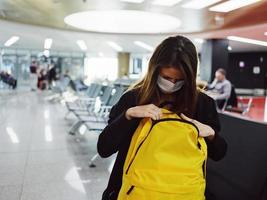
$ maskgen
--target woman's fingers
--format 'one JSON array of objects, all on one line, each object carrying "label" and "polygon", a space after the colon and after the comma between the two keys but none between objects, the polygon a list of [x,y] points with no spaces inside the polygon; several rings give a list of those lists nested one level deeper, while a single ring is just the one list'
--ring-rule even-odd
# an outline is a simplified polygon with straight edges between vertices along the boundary
[{"label": "woman's fingers", "polygon": [[[150,118],[154,120],[158,120],[161,119],[163,114],[162,115],[161,109],[156,106],[152,104],[148,104],[150,105],[139,106],[133,107],[128,109],[126,113],[126,118],[129,120],[136,117],[138,118],[142,118],[146,117]],[[188,117],[182,113],[181,116],[181,118],[185,120],[195,124],[198,127],[199,131],[199,136],[203,137],[214,136],[215,134],[215,132],[210,126],[203,124],[200,122],[196,120],[192,119]]]},{"label": "woman's fingers", "polygon": [[142,117],[145,117],[153,119],[153,120],[157,120],[157,116],[154,114],[150,112],[146,112],[144,116]]},{"label": "woman's fingers", "polygon": [[161,118],[162,114],[160,109],[152,104],[148,105],[150,106],[147,106],[146,110],[145,114],[146,113],[144,117],[149,117],[153,119],[154,120],[159,120]]},{"label": "woman's fingers", "polygon": [[161,109],[156,106],[152,104],[148,104],[150,105],[146,105],[133,107],[127,110],[126,115],[127,119],[130,119],[135,117],[139,118],[148,117],[152,118],[154,120],[159,120],[162,116],[162,114]]},{"label": "woman's fingers", "polygon": [[199,131],[199,135],[202,137],[206,137],[212,135],[214,135],[214,131],[213,130],[210,126],[203,124],[200,122],[196,120],[192,119],[188,117],[183,114],[181,114],[182,119],[183,119],[190,122],[194,123],[197,127]]},{"label": "woman's fingers", "polygon": [[148,112],[149,116],[150,117],[154,120],[159,120],[160,119],[160,115],[159,112],[153,110],[149,110]]}]

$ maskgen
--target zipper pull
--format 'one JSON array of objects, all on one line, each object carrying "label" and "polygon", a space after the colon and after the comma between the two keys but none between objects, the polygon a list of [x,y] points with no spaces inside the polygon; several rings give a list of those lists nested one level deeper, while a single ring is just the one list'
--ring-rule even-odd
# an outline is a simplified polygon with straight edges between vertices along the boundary
[{"label": "zipper pull", "polygon": [[128,190],[126,194],[129,195],[131,193],[135,186],[132,185],[129,190]]}]

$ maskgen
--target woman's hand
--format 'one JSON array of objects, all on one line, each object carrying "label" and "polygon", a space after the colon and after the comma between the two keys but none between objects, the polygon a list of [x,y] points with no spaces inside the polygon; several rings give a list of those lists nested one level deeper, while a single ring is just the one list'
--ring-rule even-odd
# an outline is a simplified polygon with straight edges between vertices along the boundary
[{"label": "woman's hand", "polygon": [[207,138],[211,140],[213,139],[215,135],[215,131],[209,126],[198,121],[190,118],[186,116],[183,114],[181,114],[181,116],[184,120],[189,121],[195,124],[199,130],[199,136],[204,137],[209,137]]},{"label": "woman's hand", "polygon": [[125,114],[126,118],[129,120],[131,120],[133,118],[143,118],[148,117],[153,119],[154,120],[158,120],[162,117],[162,113],[159,107],[158,107],[153,104],[148,104],[150,105],[145,105],[132,107],[127,110]]}]

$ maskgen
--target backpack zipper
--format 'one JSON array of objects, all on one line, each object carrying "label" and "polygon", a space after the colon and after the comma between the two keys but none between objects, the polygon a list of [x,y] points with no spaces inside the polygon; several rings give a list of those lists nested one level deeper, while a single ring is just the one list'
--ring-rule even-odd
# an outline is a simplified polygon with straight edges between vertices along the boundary
[{"label": "backpack zipper", "polygon": [[191,122],[179,119],[171,118],[163,118],[165,119],[161,119],[159,120],[153,121],[153,123],[147,135],[144,139],[139,145],[132,160],[131,161],[126,170],[126,174],[128,174],[128,172],[134,160],[137,155],[138,152],[140,148],[143,144],[149,135],[153,127],[158,123],[165,121],[177,121],[190,124],[194,126],[196,129],[198,133],[199,136],[199,130],[195,124]]},{"label": "backpack zipper", "polygon": [[203,172],[203,176],[205,180],[206,178],[206,160],[205,159],[202,166]]},{"label": "backpack zipper", "polygon": [[141,142],[137,148],[137,149],[133,158],[129,164],[126,171],[126,174],[128,174],[129,169],[133,162],[140,148],[149,135],[153,127],[153,124],[152,126],[149,131],[149,132],[142,142]]}]

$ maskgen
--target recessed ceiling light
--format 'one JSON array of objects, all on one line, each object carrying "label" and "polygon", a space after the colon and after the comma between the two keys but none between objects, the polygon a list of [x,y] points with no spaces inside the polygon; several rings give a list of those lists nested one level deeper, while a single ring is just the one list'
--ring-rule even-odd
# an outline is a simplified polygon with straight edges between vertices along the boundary
[{"label": "recessed ceiling light", "polygon": [[203,43],[204,41],[204,39],[199,38],[195,38],[194,41],[198,43]]},{"label": "recessed ceiling light", "polygon": [[107,11],[100,10],[96,11],[88,11],[71,14],[64,19],[65,23],[77,28],[89,31],[97,32],[116,33],[131,33],[135,34],[138,33],[142,34],[165,33],[172,33],[178,30],[179,26],[181,25],[181,21],[177,18],[169,15],[151,12],[146,11],[128,10],[111,10]]},{"label": "recessed ceiling light", "polygon": [[124,50],[123,49],[123,48],[116,43],[112,41],[108,41],[107,44],[113,48],[115,50],[119,52]]},{"label": "recessed ceiling light", "polygon": [[44,49],[50,49],[52,45],[53,41],[51,38],[46,38],[44,44]]},{"label": "recessed ceiling light", "polygon": [[266,32],[263,34],[267,36],[267,32]]},{"label": "recessed ceiling light", "polygon": [[86,51],[87,49],[87,47],[84,41],[82,40],[77,40],[76,42],[78,46],[79,46],[82,51]]},{"label": "recessed ceiling light", "polygon": [[267,46],[267,42],[263,41],[257,40],[246,38],[235,36],[228,36],[227,39],[240,42],[252,44],[264,46]]},{"label": "recessed ceiling light", "polygon": [[119,0],[123,2],[136,3],[141,3],[145,1],[143,0]]},{"label": "recessed ceiling light", "polygon": [[209,9],[210,11],[221,12],[229,12],[233,10],[238,9],[242,7],[244,7],[258,2],[262,0],[230,0],[228,1],[227,1],[217,5],[210,8]]},{"label": "recessed ceiling light", "polygon": [[97,54],[101,57],[104,57],[104,54],[101,52],[100,52]]},{"label": "recessed ceiling light", "polygon": [[223,0],[200,0],[202,1],[198,0],[192,0],[182,5],[183,8],[198,9],[202,9],[206,7],[210,7],[209,6],[221,1]]},{"label": "recessed ceiling light", "polygon": [[153,47],[143,42],[139,41],[135,41],[134,44],[147,50],[152,52],[154,49]]},{"label": "recessed ceiling light", "polygon": [[173,6],[183,0],[155,0],[151,3],[155,5],[166,6]]},{"label": "recessed ceiling light", "polygon": [[226,48],[230,51],[233,49],[231,48],[233,47],[229,46]]},{"label": "recessed ceiling light", "polygon": [[19,37],[17,36],[13,36],[5,42],[4,46],[8,47],[12,45],[19,40]]}]

